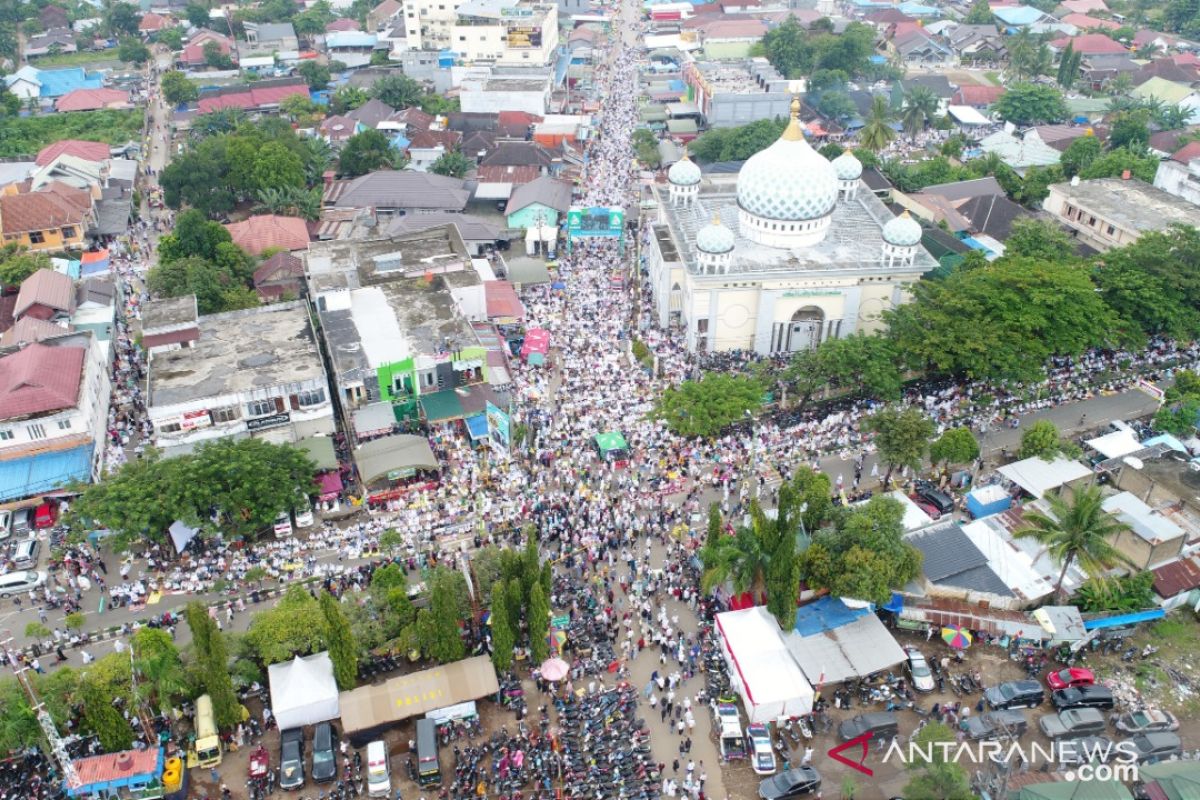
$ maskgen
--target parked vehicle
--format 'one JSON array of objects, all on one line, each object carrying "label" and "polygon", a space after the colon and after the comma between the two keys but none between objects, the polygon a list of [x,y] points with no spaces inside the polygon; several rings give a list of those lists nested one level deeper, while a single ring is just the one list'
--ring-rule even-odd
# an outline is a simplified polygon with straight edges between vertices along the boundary
[{"label": "parked vehicle", "polygon": [[390,770],[386,745],[381,739],[369,743],[367,747],[367,789],[369,797],[387,797],[391,792]]},{"label": "parked vehicle", "polygon": [[437,786],[442,783],[436,726],[433,720],[426,718],[417,721],[416,725],[418,766],[418,782],[421,787]]},{"label": "parked vehicle", "polygon": [[293,728],[281,732],[280,743],[280,776],[279,785],[281,789],[290,790],[302,787],[305,782],[304,755],[304,741],[303,730],[299,728]]},{"label": "parked vehicle", "polygon": [[27,507],[15,510],[12,514],[12,523],[11,530],[14,535],[21,536],[28,534],[33,529],[33,509]]},{"label": "parked vehicle", "polygon": [[1049,673],[1046,679],[1047,685],[1054,690],[1069,688],[1077,688],[1083,686],[1089,686],[1095,683],[1095,675],[1091,670],[1080,667],[1069,667],[1058,671]]},{"label": "parked vehicle", "polygon": [[1088,736],[1076,739],[1069,739],[1058,741],[1054,745],[1058,763],[1066,765],[1071,765],[1089,763],[1106,763],[1118,754],[1115,743],[1108,736]]},{"label": "parked vehicle", "polygon": [[1156,731],[1137,735],[1126,740],[1136,753],[1137,763],[1155,763],[1173,758],[1179,758],[1182,754],[1182,742],[1178,734],[1168,731]]},{"label": "parked vehicle", "polygon": [[1023,708],[1033,708],[1041,705],[1045,699],[1045,692],[1043,688],[1037,681],[1029,680],[1020,680],[1002,683],[985,690],[984,697],[989,708],[996,710]]},{"label": "parked vehicle", "polygon": [[1039,720],[1039,726],[1044,734],[1051,739],[1079,738],[1103,733],[1107,726],[1103,713],[1097,709],[1091,708],[1067,709],[1055,714],[1044,715]]},{"label": "parked vehicle", "polygon": [[789,800],[813,794],[820,789],[822,780],[818,771],[811,767],[800,767],[787,770],[760,782],[758,795],[761,800]]},{"label": "parked vehicle", "polygon": [[23,594],[44,584],[47,578],[47,573],[38,571],[27,570],[10,572],[0,575],[0,598],[6,598],[10,596]]},{"label": "parked vehicle", "polygon": [[203,768],[215,767],[222,762],[222,745],[217,731],[211,699],[209,695],[205,694],[196,699],[194,727],[195,737],[188,760],[188,767],[197,766]]},{"label": "parked vehicle", "polygon": [[742,759],[747,757],[747,747],[737,706],[731,703],[718,703],[715,714],[715,722],[719,737],[719,748],[722,758],[726,760]]},{"label": "parked vehicle", "polygon": [[336,756],[336,750],[337,738],[329,722],[321,722],[315,728],[313,738],[312,775],[314,782],[320,783],[334,780],[338,775]]},{"label": "parked vehicle", "polygon": [[973,740],[994,739],[1011,739],[1018,738],[1028,730],[1028,723],[1023,712],[1019,710],[998,710],[987,712],[970,717],[963,724],[963,728],[966,738]]},{"label": "parked vehicle", "polygon": [[11,535],[12,513],[7,510],[0,510],[0,540],[6,539]]},{"label": "parked vehicle", "polygon": [[1051,696],[1051,701],[1055,708],[1059,710],[1088,707],[1106,710],[1114,708],[1115,700],[1113,694],[1107,687],[1096,685],[1092,685],[1055,690]]},{"label": "parked vehicle", "polygon": [[905,651],[907,655],[906,668],[911,678],[912,688],[920,692],[932,692],[936,687],[932,672],[923,654],[916,647],[906,647]]},{"label": "parked vehicle", "polygon": [[27,538],[16,542],[13,547],[10,558],[14,566],[21,569],[37,567],[40,542],[35,538]]},{"label": "parked vehicle", "polygon": [[839,736],[844,742],[858,737],[864,734],[869,734],[872,740],[890,741],[899,733],[899,726],[895,714],[891,712],[868,712],[843,721],[839,727]]},{"label": "parked vehicle", "polygon": [[1137,734],[1164,731],[1176,731],[1180,726],[1179,720],[1169,712],[1155,709],[1148,709],[1119,715],[1113,717],[1114,724],[1118,732],[1129,734]]},{"label": "parked vehicle", "polygon": [[954,508],[954,502],[951,496],[937,488],[934,484],[926,481],[918,481],[916,485],[916,492],[921,498],[935,507],[942,514],[947,514],[952,512]]},{"label": "parked vehicle", "polygon": [[293,532],[292,522],[289,513],[285,511],[280,513],[275,519],[273,525],[273,532],[276,538],[285,538],[291,536]]},{"label": "parked vehicle", "polygon": [[751,766],[756,774],[765,775],[773,774],[777,768],[776,761],[769,731],[766,725],[760,724],[752,724],[746,727],[746,738],[750,743],[752,750]]},{"label": "parked vehicle", "polygon": [[51,501],[46,501],[36,507],[34,514],[34,526],[38,529],[44,529],[53,527],[57,522],[59,515],[57,504]]}]

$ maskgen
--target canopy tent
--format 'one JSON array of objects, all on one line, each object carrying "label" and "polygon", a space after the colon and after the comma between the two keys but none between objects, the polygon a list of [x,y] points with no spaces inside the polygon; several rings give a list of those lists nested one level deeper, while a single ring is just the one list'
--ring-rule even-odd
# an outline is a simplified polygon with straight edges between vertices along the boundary
[{"label": "canopy tent", "polygon": [[1092,439],[1086,440],[1085,444],[1108,459],[1121,457],[1145,449],[1142,445],[1130,431],[1124,430],[1117,430],[1103,436]]},{"label": "canopy tent", "polygon": [[594,438],[597,446],[601,454],[604,455],[614,451],[628,451],[628,445],[623,435],[616,431],[598,434]]},{"label": "canopy tent", "polygon": [[433,393],[421,395],[419,401],[428,423],[445,421],[463,418],[465,414],[460,396],[455,390],[450,389]]},{"label": "canopy tent", "polygon": [[268,674],[272,709],[280,731],[334,719],[339,716],[339,695],[333,672],[333,667],[328,652],[323,652],[305,657],[296,657],[292,661],[269,665]]},{"label": "canopy tent", "polygon": [[867,608],[849,608],[841,599],[826,597],[798,609],[795,630],[783,636],[785,645],[808,679],[818,686],[864,676],[891,668],[905,660],[904,651],[876,615]]},{"label": "canopy tent", "polygon": [[1191,455],[1186,445],[1176,437],[1168,433],[1161,433],[1143,442],[1142,444],[1144,448],[1150,448],[1159,445],[1164,445],[1173,450],[1189,455]]},{"label": "canopy tent", "polygon": [[1070,459],[1060,457],[1050,461],[1034,457],[1000,467],[997,472],[1039,500],[1046,493],[1064,485],[1091,475],[1092,471],[1081,463]]},{"label": "canopy tent", "polygon": [[176,520],[169,527],[168,532],[173,543],[178,553],[182,553],[190,541],[198,535],[200,529],[189,526],[182,521]]},{"label": "canopy tent", "polygon": [[742,697],[751,722],[763,723],[810,713],[815,695],[812,687],[799,666],[784,644],[780,629],[774,619],[764,607],[757,606],[741,610],[725,612],[716,616],[716,623],[732,684]]},{"label": "canopy tent", "polygon": [[426,438],[419,436],[406,434],[378,439],[363,444],[356,450],[355,455],[360,475],[366,484],[373,484],[391,473],[408,470],[423,469],[435,470],[439,468],[439,464]]},{"label": "canopy tent", "polygon": [[354,411],[353,418],[353,425],[356,433],[359,437],[391,430],[397,421],[391,403],[384,401],[367,405]]},{"label": "canopy tent", "polygon": [[296,446],[305,452],[315,463],[318,471],[331,471],[339,468],[339,463],[337,458],[333,438],[326,436],[316,436],[299,440]]},{"label": "canopy tent", "polygon": [[478,414],[465,419],[467,426],[469,435],[472,441],[478,441],[487,438],[489,433],[486,414]]},{"label": "canopy tent", "polygon": [[992,124],[991,121],[975,108],[970,106],[956,105],[952,105],[947,107],[947,113],[956,121],[961,125],[968,126],[984,126]]},{"label": "canopy tent", "polygon": [[84,252],[80,258],[80,272],[83,277],[86,277],[102,273],[109,272],[111,263],[109,251],[105,248],[104,250]]},{"label": "canopy tent", "polygon": [[344,487],[344,485],[340,475],[336,471],[331,471],[320,474],[317,478],[321,499],[328,499],[340,493]]},{"label": "canopy tent", "polygon": [[494,667],[487,656],[476,657],[390,679],[382,684],[363,686],[340,695],[341,717],[344,731],[356,747],[376,737],[379,732],[407,718],[425,714],[430,711],[496,694],[499,688]]},{"label": "canopy tent", "polygon": [[536,353],[545,356],[549,351],[550,333],[546,330],[542,328],[531,328],[527,330],[524,341],[521,348],[520,355],[528,359],[530,355]]},{"label": "canopy tent", "polygon": [[527,284],[537,284],[550,282],[550,277],[547,265],[544,261],[530,257],[516,256],[506,260],[506,278],[514,283]]}]

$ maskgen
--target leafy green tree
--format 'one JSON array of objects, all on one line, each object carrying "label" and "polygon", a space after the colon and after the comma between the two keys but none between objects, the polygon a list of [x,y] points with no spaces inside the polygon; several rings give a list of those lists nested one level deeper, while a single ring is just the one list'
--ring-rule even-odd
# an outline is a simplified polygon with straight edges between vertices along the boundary
[{"label": "leafy green tree", "polygon": [[923,760],[913,760],[905,766],[915,774],[904,787],[904,795],[912,797],[940,798],[944,800],[973,800],[976,796],[970,787],[969,774],[963,766],[946,758],[944,750],[936,745],[943,743],[954,745],[956,741],[955,733],[946,725],[940,722],[930,722],[913,736],[913,746],[922,752],[931,752],[933,757],[927,762]]},{"label": "leafy green tree", "polygon": [[210,24],[210,16],[208,7],[202,3],[196,2],[189,2],[186,6],[184,14],[189,23],[194,27],[201,28],[205,27]]},{"label": "leafy green tree", "polygon": [[429,171],[435,174],[457,178],[462,178],[475,166],[473,161],[458,151],[446,151],[429,166]]},{"label": "leafy green tree", "polygon": [[19,114],[21,106],[20,98],[13,93],[5,86],[0,86],[0,117],[15,117]]},{"label": "leafy green tree", "polygon": [[1086,170],[1101,155],[1102,146],[1097,136],[1091,135],[1084,135],[1071,142],[1061,157],[1060,164],[1066,177],[1072,177]]},{"label": "leafy green tree", "polygon": [[964,21],[966,24],[977,25],[984,25],[994,23],[994,16],[989,5],[987,0],[976,0],[972,4]]},{"label": "leafy green tree", "polygon": [[691,157],[703,162],[714,162],[730,160],[745,160],[777,141],[785,128],[786,122],[782,120],[763,120],[733,128],[720,128],[709,130],[690,144]]},{"label": "leafy green tree", "polygon": [[48,255],[42,252],[33,252],[15,243],[9,243],[0,248],[0,285],[7,287],[18,287],[26,279],[39,269],[49,269],[53,267]]},{"label": "leafy green tree", "polygon": [[209,221],[201,211],[190,209],[180,213],[171,232],[160,239],[158,250],[159,261],[170,262],[191,257],[195,257],[211,261],[216,259],[218,245],[232,242],[232,237],[224,226],[216,222]]},{"label": "leafy green tree", "polygon": [[344,114],[365,104],[371,97],[367,91],[358,87],[345,85],[338,88],[330,98],[330,109],[335,114]]},{"label": "leafy green tree", "polygon": [[118,57],[121,61],[128,62],[140,65],[149,60],[150,54],[149,48],[139,39],[129,37],[121,40],[118,50]]},{"label": "leafy green tree", "polygon": [[1025,257],[1047,261],[1067,262],[1074,257],[1074,241],[1060,226],[1048,220],[1028,217],[1018,219],[1013,223],[1009,237],[1005,241],[1005,256],[1021,258]]},{"label": "leafy green tree", "polygon": [[1066,118],[1068,113],[1066,104],[1061,92],[1053,86],[1031,83],[1015,83],[998,99],[993,108],[996,114],[1003,120],[1020,125],[1060,122]]},{"label": "leafy green tree", "polygon": [[530,653],[533,662],[539,664],[550,655],[550,646],[548,640],[550,616],[550,609],[548,599],[540,581],[536,581],[531,589],[528,610],[527,625],[529,636]]},{"label": "leafy green tree", "polygon": [[716,373],[707,373],[698,381],[686,381],[676,387],[668,387],[657,402],[654,414],[666,421],[669,428],[678,435],[712,438],[735,422],[744,419],[747,412],[753,415],[763,403],[763,387],[755,379]]},{"label": "leafy green tree", "polygon": [[354,688],[356,684],[358,664],[358,657],[350,625],[337,600],[329,592],[322,592],[319,601],[320,612],[324,620],[325,636],[336,682],[340,690],[347,691]]},{"label": "leafy green tree", "polygon": [[241,722],[241,709],[234,691],[229,670],[229,656],[223,636],[208,611],[201,603],[194,601],[188,604],[185,610],[185,618],[191,632],[199,671],[199,681],[205,693],[209,695],[213,705],[215,721],[219,729],[228,730]]},{"label": "leafy green tree", "polygon": [[336,16],[330,4],[324,0],[320,0],[294,17],[292,21],[296,33],[303,36],[310,36],[323,34],[327,25],[335,20]]},{"label": "leafy green tree", "polygon": [[1062,586],[1070,565],[1077,563],[1090,577],[1102,577],[1105,571],[1115,566],[1120,561],[1120,554],[1113,545],[1113,540],[1120,534],[1130,530],[1129,526],[1104,510],[1102,506],[1104,498],[1100,487],[1088,486],[1074,489],[1070,503],[1057,494],[1046,495],[1050,508],[1049,514],[1028,510],[1023,517],[1028,526],[1013,533],[1016,538],[1030,538],[1042,545],[1053,559],[1062,565],[1054,590],[1063,595]]},{"label": "leafy green tree", "polygon": [[[1057,76],[1057,84],[1064,89],[1069,90],[1075,82],[1078,73],[1079,63],[1077,60],[1077,55],[1072,42],[1068,42],[1067,48],[1063,52],[1060,58]],[[1082,58],[1082,52],[1078,56]]]},{"label": "leafy green tree", "polygon": [[1166,30],[1192,38],[1200,37],[1200,0],[1170,0],[1163,8],[1162,19]]},{"label": "leafy green tree", "polygon": [[349,138],[339,154],[338,169],[340,174],[346,177],[356,177],[374,171],[391,167],[396,154],[386,136],[378,130],[368,129]]},{"label": "leafy green tree", "polygon": [[198,85],[186,77],[183,72],[176,70],[165,71],[160,80],[160,85],[164,98],[173,105],[178,105],[195,101],[199,95]]},{"label": "leafy green tree", "polygon": [[910,137],[914,137],[925,129],[937,113],[939,102],[938,98],[930,88],[922,85],[916,85],[905,96],[903,109],[901,113],[901,120],[905,133]]},{"label": "leafy green tree", "polygon": [[196,295],[200,314],[210,314],[257,306],[259,302],[256,295],[242,282],[214,263],[195,257],[190,257],[157,265],[151,269],[147,277],[149,286],[155,295],[163,297],[176,297],[192,294]]},{"label": "leafy green tree", "polygon": [[878,449],[880,460],[888,465],[882,482],[887,487],[894,469],[906,467],[915,471],[920,469],[935,430],[934,422],[918,409],[909,407],[887,406],[863,420],[863,429],[874,434],[874,441]]},{"label": "leafy green tree", "polygon": [[155,34],[155,41],[163,45],[173,52],[182,50],[184,34],[179,26],[173,26],[161,30]]},{"label": "leafy green tree", "polygon": [[28,696],[15,677],[8,676],[0,680],[0,709],[4,709],[0,716],[0,746],[5,753],[41,745],[43,737],[40,726],[28,700]]},{"label": "leafy green tree", "polygon": [[419,611],[416,622],[421,649],[430,658],[440,663],[449,663],[462,659],[466,653],[458,621],[466,617],[468,610],[466,601],[467,595],[465,581],[461,573],[439,566],[430,573],[428,581],[430,589],[428,608]]},{"label": "leafy green tree", "polygon": [[767,593],[767,575],[774,553],[766,548],[759,532],[752,527],[740,527],[734,536],[719,536],[715,543],[707,543],[699,553],[704,569],[701,582],[702,591],[708,592],[730,582],[736,594],[749,592],[756,603],[765,600]]},{"label": "leafy green tree", "polygon": [[267,142],[259,151],[254,165],[253,178],[259,188],[285,188],[302,189],[305,184],[304,164],[300,155],[279,142]]},{"label": "leafy green tree", "polygon": [[1055,425],[1048,420],[1038,420],[1023,430],[1018,455],[1021,459],[1034,457],[1051,460],[1061,455],[1070,456],[1079,450],[1070,441],[1063,438]]},{"label": "leafy green tree", "polygon": [[1164,406],[1156,412],[1152,423],[1155,430],[1181,437],[1187,437],[1192,435],[1196,432],[1197,424],[1200,420],[1200,397],[1190,396]]},{"label": "leafy green tree", "polygon": [[705,547],[716,547],[720,539],[724,534],[723,526],[720,508],[719,504],[715,502],[710,505],[707,518],[705,539],[703,545]]},{"label": "leafy green tree", "polygon": [[1123,148],[1133,152],[1141,152],[1148,145],[1150,133],[1149,125],[1151,113],[1148,109],[1137,109],[1139,110],[1121,112],[1115,115],[1111,121],[1108,143],[1110,150]]},{"label": "leafy green tree", "polygon": [[395,109],[404,109],[418,104],[424,92],[420,84],[408,76],[398,73],[389,75],[377,80],[371,90],[371,94],[376,98]]},{"label": "leafy green tree", "polygon": [[1154,573],[1149,570],[1132,575],[1115,577],[1089,578],[1082,583],[1072,598],[1072,602],[1086,612],[1134,612],[1154,607],[1156,603],[1153,589]]},{"label": "leafy green tree", "polygon": [[1118,148],[1102,155],[1080,172],[1080,177],[1087,180],[1111,177],[1120,177],[1128,170],[1134,178],[1152,184],[1159,160],[1154,155],[1137,153],[1125,148]]},{"label": "leafy green tree", "polygon": [[489,621],[491,636],[491,652],[493,663],[498,673],[506,674],[512,665],[516,640],[513,624],[508,615],[508,605],[503,599],[504,591],[504,581],[496,580],[490,588],[491,596],[499,599],[492,603]]},{"label": "leafy green tree", "polygon": [[118,752],[132,748],[134,734],[131,726],[122,714],[114,707],[112,697],[85,674],[80,686],[80,701],[83,711],[83,721],[85,726],[98,737],[101,745],[106,752]]},{"label": "leafy green tree", "polygon": [[1008,49],[1009,57],[1009,75],[1017,81],[1026,81],[1047,74],[1053,62],[1053,58],[1046,43],[1033,35],[1027,27],[1021,27],[1015,36],[1009,37]]},{"label": "leafy green tree", "polygon": [[138,680],[137,685],[140,700],[145,702],[158,713],[168,713],[174,706],[174,701],[185,694],[189,687],[179,652],[170,634],[160,628],[142,627],[135,631],[131,639],[131,651]]},{"label": "leafy green tree", "polygon": [[303,78],[311,89],[320,90],[327,88],[331,79],[331,71],[327,65],[310,59],[301,63],[297,70],[298,74]]},{"label": "leafy green tree", "polygon": [[851,77],[845,71],[838,69],[818,69],[808,78],[807,89],[810,94],[820,95],[830,90],[839,91],[844,91]]},{"label": "leafy green tree", "polygon": [[234,65],[231,55],[223,50],[221,46],[218,42],[210,40],[202,45],[202,51],[205,61],[206,66],[218,70],[227,70],[232,69]]},{"label": "leafy green tree", "polygon": [[969,428],[959,427],[949,429],[942,433],[930,446],[930,459],[935,464],[942,464],[946,466],[967,464],[972,462],[980,456],[980,446],[974,435]]},{"label": "leafy green tree", "polygon": [[328,627],[321,605],[304,586],[296,584],[289,587],[275,607],[255,613],[245,637],[246,642],[262,664],[266,666],[324,650],[329,646]]},{"label": "leafy green tree", "polygon": [[658,148],[658,140],[653,132],[645,128],[638,128],[633,131],[632,142],[635,154],[639,162],[651,169],[657,169],[661,164],[661,158]]},{"label": "leafy green tree", "polygon": [[853,118],[857,113],[857,109],[854,103],[846,92],[838,90],[831,90],[822,92],[816,104],[819,111],[828,118],[837,122],[842,123]]},{"label": "leafy green tree", "polygon": [[112,37],[118,38],[124,35],[137,36],[141,18],[141,14],[135,6],[129,3],[118,2],[109,5],[104,15],[105,25]]},{"label": "leafy green tree", "polygon": [[893,342],[880,336],[857,333],[843,338],[830,338],[822,341],[815,351],[820,370],[825,380],[833,391],[859,394],[881,400],[893,400],[899,398],[902,382],[897,353]]},{"label": "leafy green tree", "polygon": [[509,577],[505,582],[504,602],[506,606],[506,611],[515,636],[519,639],[520,626],[527,604],[523,594],[520,577]]},{"label": "leafy green tree", "polygon": [[872,105],[859,136],[860,144],[869,151],[877,152],[887,147],[896,136],[896,131],[890,126],[894,118],[886,97],[877,94],[872,100]]}]

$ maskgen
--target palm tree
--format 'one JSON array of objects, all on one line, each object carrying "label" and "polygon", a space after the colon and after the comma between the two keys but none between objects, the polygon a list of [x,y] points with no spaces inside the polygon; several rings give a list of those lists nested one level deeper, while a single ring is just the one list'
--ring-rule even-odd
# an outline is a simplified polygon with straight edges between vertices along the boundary
[{"label": "palm tree", "polygon": [[704,568],[701,585],[705,593],[730,581],[736,594],[750,592],[755,601],[759,601],[766,595],[766,577],[771,561],[771,555],[764,547],[759,534],[749,527],[741,527],[734,536],[721,536],[717,542],[708,544],[699,552]]},{"label": "palm tree", "polygon": [[1115,536],[1131,529],[1102,508],[1103,496],[1098,486],[1077,489],[1069,504],[1059,496],[1049,495],[1050,515],[1032,511],[1024,515],[1029,526],[1013,533],[1016,538],[1031,538],[1040,543],[1054,560],[1063,564],[1054,591],[1062,595],[1062,583],[1071,564],[1078,563],[1091,577],[1100,578],[1104,570],[1116,565],[1120,555],[1111,542]]},{"label": "palm tree", "polygon": [[871,108],[865,125],[859,135],[860,143],[866,148],[874,152],[884,149],[896,136],[896,132],[890,125],[893,116],[886,97],[877,94],[873,99]]},{"label": "palm tree", "polygon": [[903,110],[901,119],[905,133],[911,138],[925,129],[937,112],[939,101],[937,97],[929,87],[917,85],[905,96],[905,106]]}]

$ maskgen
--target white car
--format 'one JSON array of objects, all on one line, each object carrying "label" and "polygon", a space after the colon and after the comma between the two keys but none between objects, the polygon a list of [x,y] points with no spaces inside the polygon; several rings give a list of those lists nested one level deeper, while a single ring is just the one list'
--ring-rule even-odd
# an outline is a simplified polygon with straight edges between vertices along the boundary
[{"label": "white car", "polygon": [[916,648],[910,647],[905,649],[907,656],[906,666],[910,675],[913,689],[919,692],[932,692],[935,688],[935,681],[931,670],[923,654]]},{"label": "white car", "polygon": [[751,747],[751,765],[755,773],[761,775],[769,775],[775,773],[777,766],[768,728],[762,724],[752,724],[746,727],[746,735]]},{"label": "white car", "polygon": [[5,573],[0,576],[0,598],[6,598],[12,595],[26,593],[45,584],[48,574],[44,572],[28,570]]},{"label": "white car", "polygon": [[298,528],[306,528],[312,526],[315,521],[313,510],[311,504],[305,499],[304,504],[295,511],[295,523]]},{"label": "white car", "polygon": [[273,526],[274,534],[276,538],[285,538],[292,535],[293,529],[290,514],[286,511],[280,513],[275,519]]}]

